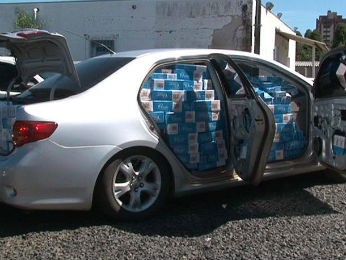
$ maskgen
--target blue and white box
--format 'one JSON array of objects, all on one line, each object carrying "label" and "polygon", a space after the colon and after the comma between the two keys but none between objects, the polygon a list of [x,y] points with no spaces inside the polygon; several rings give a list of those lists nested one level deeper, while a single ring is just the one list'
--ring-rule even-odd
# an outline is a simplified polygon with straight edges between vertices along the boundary
[{"label": "blue and white box", "polygon": [[344,136],[338,135],[334,135],[333,138],[333,150],[335,155],[346,155],[346,137]]},{"label": "blue and white box", "polygon": [[221,104],[220,100],[196,100],[198,101],[194,101],[195,110],[202,111],[220,111],[221,109]]},{"label": "blue and white box", "polygon": [[171,124],[167,124],[166,130],[168,135],[177,135],[179,132],[179,127],[178,123],[169,123]]},{"label": "blue and white box", "polygon": [[168,138],[168,140],[171,146],[173,146],[177,144],[183,144],[198,143],[198,134],[196,133],[189,133],[187,134],[169,135]]},{"label": "blue and white box", "polygon": [[176,80],[177,78],[177,74],[175,73],[153,73],[151,76],[152,79],[171,79]]},{"label": "blue and white box", "polygon": [[140,100],[143,101],[150,101],[151,99],[151,89],[146,88],[142,88],[140,92]]},{"label": "blue and white box", "polygon": [[157,112],[149,112],[149,114],[153,120],[157,123],[162,124],[160,123],[165,123],[165,112],[159,111]]},{"label": "blue and white box", "polygon": [[170,112],[174,110],[174,103],[171,101],[158,101],[154,100],[153,102],[152,100],[153,106],[153,111],[157,111]]},{"label": "blue and white box", "polygon": [[151,93],[151,99],[153,100],[160,101],[167,101],[180,102],[185,100],[185,94],[186,94],[184,90],[153,90]]},{"label": "blue and white box", "polygon": [[187,91],[186,94],[186,100],[190,101],[199,100],[214,100],[215,96],[214,90],[198,90],[196,91]]},{"label": "blue and white box", "polygon": [[183,123],[185,121],[184,114],[181,112],[176,112],[178,113],[172,112],[166,112],[165,116],[166,122],[167,124],[174,123]]},{"label": "blue and white box", "polygon": [[291,122],[295,120],[294,114],[293,113],[289,113],[287,114],[274,114],[274,118],[276,123],[287,123]]},{"label": "blue and white box", "polygon": [[290,104],[268,104],[268,106],[273,113],[276,114],[285,114],[292,113],[292,109]]},{"label": "blue and white box", "polygon": [[196,111],[195,117],[196,121],[203,121],[207,122],[218,121],[221,119],[221,112],[216,112],[200,111]]},{"label": "blue and white box", "polygon": [[195,111],[185,111],[185,122],[188,123],[195,123]]}]

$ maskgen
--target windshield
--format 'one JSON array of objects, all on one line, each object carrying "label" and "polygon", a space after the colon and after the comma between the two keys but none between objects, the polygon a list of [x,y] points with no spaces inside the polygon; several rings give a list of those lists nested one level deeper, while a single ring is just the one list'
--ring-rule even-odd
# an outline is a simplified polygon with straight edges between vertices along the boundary
[{"label": "windshield", "polygon": [[67,76],[62,74],[53,74],[45,80],[19,94],[19,95],[12,97],[12,102],[19,104],[30,104],[65,98],[83,92],[92,87],[134,59],[132,58],[106,56],[102,57],[98,57],[79,62],[75,66],[80,82],[80,87],[78,83]]}]

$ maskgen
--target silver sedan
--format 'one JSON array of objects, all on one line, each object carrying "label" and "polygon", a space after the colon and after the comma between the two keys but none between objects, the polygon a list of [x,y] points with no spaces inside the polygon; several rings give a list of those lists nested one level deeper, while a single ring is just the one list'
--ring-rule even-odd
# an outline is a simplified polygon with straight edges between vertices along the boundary
[{"label": "silver sedan", "polygon": [[[167,49],[132,51],[95,57],[74,64],[63,36],[45,31],[31,30],[0,34],[0,46],[10,49],[15,56],[18,72],[24,83],[36,74],[53,72],[52,76],[19,94],[6,97],[0,104],[1,114],[0,170],[0,201],[16,207],[30,209],[49,209],[88,210],[95,204],[111,217],[125,219],[136,219],[149,216],[163,204],[169,196],[178,196],[193,192],[217,189],[248,183],[256,184],[266,179],[323,169],[322,163],[341,171],[346,171],[345,113],[346,105],[341,74],[345,61],[340,58],[344,50],[330,54],[329,59],[340,60],[333,71],[323,71],[314,88],[315,97],[311,92],[311,83],[302,76],[273,61],[264,60],[254,54],[224,50],[200,49]],[[331,81],[330,88],[337,84],[338,90],[325,93],[325,73],[333,74],[336,81]],[[331,108],[325,97],[335,100]],[[326,117],[332,117],[339,122],[328,121]]]}]

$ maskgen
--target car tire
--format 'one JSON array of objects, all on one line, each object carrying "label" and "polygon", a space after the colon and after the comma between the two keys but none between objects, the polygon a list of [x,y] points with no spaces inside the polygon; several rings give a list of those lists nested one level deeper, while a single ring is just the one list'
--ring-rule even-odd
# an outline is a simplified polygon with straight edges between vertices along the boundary
[{"label": "car tire", "polygon": [[97,204],[102,211],[114,219],[129,220],[137,220],[145,218],[153,214],[157,209],[161,207],[166,200],[169,193],[170,181],[169,169],[165,159],[156,152],[149,149],[141,148],[128,150],[111,161],[104,170],[98,182],[96,196]]}]

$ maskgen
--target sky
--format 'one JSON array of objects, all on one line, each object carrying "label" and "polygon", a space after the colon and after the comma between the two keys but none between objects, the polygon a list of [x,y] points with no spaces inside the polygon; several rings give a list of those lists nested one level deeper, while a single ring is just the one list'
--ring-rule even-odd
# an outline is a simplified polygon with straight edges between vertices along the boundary
[{"label": "sky", "polygon": [[[312,30],[316,28],[316,19],[318,19],[320,15],[327,15],[328,10],[339,13],[337,15],[342,15],[345,20],[346,18],[346,0],[270,0],[274,5],[272,11],[274,14],[281,13],[283,14],[281,19],[289,26],[293,29],[295,27],[304,35],[307,29],[311,29]],[[262,4],[265,5],[266,1],[262,0]]]},{"label": "sky", "polygon": [[[301,32],[303,36],[307,29],[315,30],[316,24],[316,19],[321,15],[326,15],[328,10],[331,10],[332,12],[336,12],[341,15],[346,19],[346,0],[270,0],[274,5],[272,12],[275,14],[282,13],[282,17],[281,20],[285,22],[289,26],[293,29],[297,26],[297,30]],[[28,2],[44,2],[59,1],[57,0],[0,0],[0,3]],[[262,0],[262,4],[265,6],[266,0]],[[67,0],[59,0],[62,1],[69,1]]]}]

